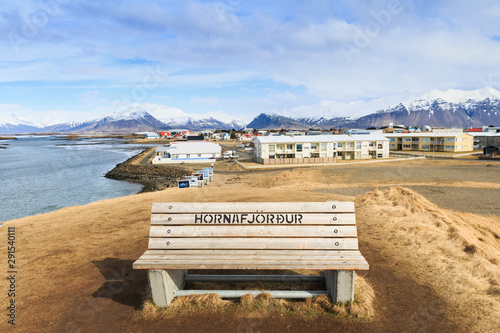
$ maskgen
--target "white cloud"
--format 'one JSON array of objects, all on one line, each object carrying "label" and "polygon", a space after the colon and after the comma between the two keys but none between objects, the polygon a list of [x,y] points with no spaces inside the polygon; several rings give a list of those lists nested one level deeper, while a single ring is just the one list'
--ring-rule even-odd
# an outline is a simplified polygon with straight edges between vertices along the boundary
[{"label": "white cloud", "polygon": [[[229,113],[238,112],[245,117],[262,112],[283,110],[328,101],[344,103],[397,94],[405,90],[420,94],[432,89],[467,89],[480,88],[485,78],[491,78],[488,83],[500,89],[500,68],[498,58],[500,51],[500,3],[491,0],[479,2],[442,0],[436,2],[403,0],[399,2],[402,10],[390,12],[389,2],[371,1],[317,1],[313,2],[289,1],[244,1],[233,7],[222,1],[198,1],[192,0],[168,2],[154,1],[140,3],[133,1],[94,3],[75,0],[60,6],[60,12],[50,17],[50,22],[19,46],[19,52],[14,52],[7,39],[0,40],[0,47],[7,52],[0,53],[1,83],[21,82],[27,90],[33,86],[31,99],[38,99],[43,92],[33,87],[51,84],[63,89],[71,81],[73,89],[80,89],[74,102],[97,109],[109,107],[109,100],[116,99],[116,91],[105,93],[110,86],[123,90],[118,95],[129,94],[134,87],[141,87],[149,69],[156,66],[162,68],[157,88],[147,91],[152,98],[175,100],[176,96],[164,88],[185,88],[186,101],[194,109],[204,104]],[[25,4],[7,3],[0,10],[0,29],[22,35],[23,27],[32,13],[40,10],[32,1]],[[246,92],[229,98],[234,85],[245,86],[249,86]],[[254,89],[250,84],[255,81],[265,82],[266,88]],[[200,90],[216,88],[221,91],[202,94]],[[61,110],[55,103],[44,109]],[[300,92],[289,89],[296,86],[305,87]],[[354,47],[346,56],[345,45]],[[50,115],[58,111],[43,111]]]}]

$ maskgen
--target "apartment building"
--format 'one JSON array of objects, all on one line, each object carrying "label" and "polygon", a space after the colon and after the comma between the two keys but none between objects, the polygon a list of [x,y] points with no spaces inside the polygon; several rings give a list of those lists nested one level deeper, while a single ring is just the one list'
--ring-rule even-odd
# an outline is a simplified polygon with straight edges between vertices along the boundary
[{"label": "apartment building", "polygon": [[469,134],[456,132],[457,133],[450,133],[442,132],[438,133],[432,132],[426,132],[422,133],[386,133],[385,135],[389,140],[389,150],[414,151],[424,151],[447,152],[468,152],[473,150],[473,136]]},{"label": "apartment building", "polygon": [[389,140],[384,136],[377,134],[371,134],[369,135],[326,135],[304,136],[273,136],[257,137],[252,140],[254,145],[253,154],[254,160],[260,163],[267,164],[284,164],[291,163],[295,164],[306,163],[332,163],[338,160],[389,158]]}]

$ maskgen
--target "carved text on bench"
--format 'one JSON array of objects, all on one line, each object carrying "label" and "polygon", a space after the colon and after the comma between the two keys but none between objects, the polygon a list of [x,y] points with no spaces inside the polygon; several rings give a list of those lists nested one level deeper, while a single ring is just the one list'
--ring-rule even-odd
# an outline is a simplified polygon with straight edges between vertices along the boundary
[{"label": "carved text on bench", "polygon": [[301,224],[303,216],[302,214],[195,214],[195,224],[211,223],[226,224],[231,224],[235,223],[244,224],[260,223],[275,224],[273,223],[280,224],[284,223],[293,224]]}]

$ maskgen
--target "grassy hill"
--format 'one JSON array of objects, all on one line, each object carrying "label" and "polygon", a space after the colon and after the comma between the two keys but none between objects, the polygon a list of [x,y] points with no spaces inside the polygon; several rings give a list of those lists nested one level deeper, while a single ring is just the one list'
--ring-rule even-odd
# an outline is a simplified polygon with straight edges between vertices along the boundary
[{"label": "grassy hill", "polygon": [[[397,185],[437,184],[420,176],[415,180],[400,164],[389,163],[378,167],[359,166],[348,169],[302,169],[289,171],[216,173],[214,183],[202,189],[170,189],[107,200],[7,222],[0,230],[0,238],[7,242],[7,227],[16,227],[16,264],[18,272],[16,302],[18,312],[16,329],[25,332],[142,332],[167,329],[172,332],[222,331],[299,332],[309,331],[378,332],[498,332],[500,327],[500,217],[495,214],[480,215],[441,208],[414,191]],[[361,287],[357,290],[365,309],[333,310],[326,300],[302,302],[278,303],[265,298],[228,303],[212,297],[176,299],[180,305],[164,312],[152,307],[147,301],[147,280],[145,271],[132,270],[131,265],[147,248],[151,203],[156,202],[179,201],[322,201],[327,200],[355,200],[360,249],[370,264],[370,271],[361,274]],[[499,190],[500,186],[500,169],[496,168],[486,182],[467,178],[466,166],[485,168],[484,162],[465,162],[453,173],[458,161],[416,161],[404,168],[446,170],[450,178],[438,185],[451,188],[469,188],[472,199],[475,189],[483,188]],[[381,187],[356,197],[332,192],[340,188],[353,188],[368,185]],[[353,174],[368,171],[372,180],[349,181]],[[8,284],[3,282],[0,303],[6,306]],[[11,328],[5,317],[0,323],[0,332]],[[7,259],[6,246],[1,246],[0,256]],[[471,207],[482,203],[479,198]]]}]

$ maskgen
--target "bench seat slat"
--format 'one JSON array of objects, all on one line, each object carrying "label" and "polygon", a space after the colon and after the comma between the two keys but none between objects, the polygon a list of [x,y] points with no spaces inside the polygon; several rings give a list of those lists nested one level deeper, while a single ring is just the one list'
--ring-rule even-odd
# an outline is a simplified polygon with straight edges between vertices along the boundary
[{"label": "bench seat slat", "polygon": [[357,237],[356,226],[309,226],[305,227],[300,225],[272,226],[267,225],[263,226],[234,225],[230,226],[224,226],[216,225],[209,226],[205,225],[195,226],[150,226],[150,237],[165,237],[169,238],[176,237],[259,237]]},{"label": "bench seat slat", "polygon": [[357,250],[232,250],[195,250],[148,250],[142,255],[170,255],[183,256],[198,255],[217,256],[221,255],[242,256],[254,255],[277,256],[283,255],[290,256],[340,256],[359,256],[362,254]]},{"label": "bench seat slat", "polygon": [[199,260],[195,261],[177,260],[137,260],[133,265],[133,269],[303,269],[326,270],[368,270],[369,266],[366,261],[334,260],[311,261],[307,260],[301,261],[296,259],[288,261],[284,260],[277,261],[275,260],[242,260],[240,259],[231,261],[229,260]]},{"label": "bench seat slat", "polygon": [[[232,255],[229,253],[215,256],[201,255],[178,255],[174,254],[164,255],[151,255],[145,254],[140,257],[139,260],[183,260],[187,261],[198,260],[207,260],[209,261],[213,259],[236,260],[259,260],[263,259],[276,260],[290,260],[290,256],[285,254],[281,255],[268,255],[264,254],[252,255]],[[331,255],[315,255],[317,256],[306,255],[296,256],[300,260],[345,260],[356,261],[365,260],[363,256],[360,254],[355,256],[353,255],[348,256],[340,255],[333,256]]]},{"label": "bench seat slat", "polygon": [[[302,215],[301,224],[314,225],[341,225],[348,224],[355,225],[355,214],[351,213],[333,213],[329,214],[325,213],[303,213]],[[213,225],[219,223],[200,223],[195,220],[195,214],[152,214],[151,219],[151,225],[189,225],[193,224],[200,225]],[[246,219],[248,221],[253,221],[258,214],[247,214]],[[238,221],[241,221],[241,213],[233,212],[235,214],[239,214]],[[258,226],[261,224],[255,223],[249,225]],[[288,223],[279,224],[275,223],[277,225],[288,225]],[[230,225],[240,225],[242,224],[236,223]],[[224,222],[223,216],[220,221]],[[274,225],[265,223],[264,225]],[[231,217],[231,221],[233,221],[233,217]],[[227,226],[227,219],[226,224]]]},{"label": "bench seat slat", "polygon": [[352,249],[350,250],[358,249],[358,243],[357,238],[196,238],[196,240],[188,238],[149,238],[149,249],[241,249]]},{"label": "bench seat slat", "polygon": [[229,202],[199,202],[194,205],[191,203],[178,202],[162,203],[152,203],[152,214],[179,213],[244,213],[255,213],[259,212],[270,213],[305,213],[309,212],[313,213],[324,212],[343,212],[354,213],[354,202],[348,202],[326,201],[328,202],[257,202],[239,202],[235,203]]}]

